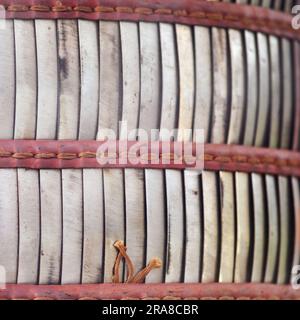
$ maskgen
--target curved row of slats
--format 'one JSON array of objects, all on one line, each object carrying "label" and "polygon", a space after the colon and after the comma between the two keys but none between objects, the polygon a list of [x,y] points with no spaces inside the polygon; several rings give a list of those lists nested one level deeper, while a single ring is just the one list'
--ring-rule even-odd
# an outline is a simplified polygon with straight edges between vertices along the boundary
[{"label": "curved row of slats", "polygon": [[[291,148],[294,116],[293,64],[299,64],[296,59],[300,44],[253,32],[167,24],[71,20],[46,21],[8,21],[5,32],[1,31],[0,68],[2,139],[102,139],[109,133],[103,129],[111,129],[118,133],[118,138],[124,138],[126,127],[118,128],[120,120],[127,121],[127,130],[142,128],[148,132],[152,129],[177,128],[183,129],[204,128],[205,142]],[[299,182],[296,178],[276,177],[268,175],[203,171],[202,175],[194,171],[115,169],[76,169],[48,170],[0,169],[0,202],[0,263],[6,267],[8,282],[31,283],[75,283],[110,282],[116,253],[113,244],[117,239],[125,240],[130,255],[137,269],[142,268],[151,257],[158,256],[163,260],[163,267],[149,275],[146,282],[271,282],[284,283],[289,280],[292,263],[299,263]],[[162,129],[156,139],[166,139]],[[178,140],[195,138],[178,135]],[[129,139],[136,139],[137,131]]]}]

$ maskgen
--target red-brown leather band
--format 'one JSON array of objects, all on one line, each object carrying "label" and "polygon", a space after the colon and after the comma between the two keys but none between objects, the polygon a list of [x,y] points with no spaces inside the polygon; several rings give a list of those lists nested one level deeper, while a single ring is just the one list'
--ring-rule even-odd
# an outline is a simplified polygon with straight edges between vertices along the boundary
[{"label": "red-brown leather band", "polygon": [[158,0],[154,1],[150,0],[83,0],[79,1],[69,0],[58,1],[54,0],[0,0],[0,5],[4,5],[6,9],[6,18],[12,18],[33,19],[37,18],[56,19],[75,19],[79,18],[93,20],[118,20],[164,22],[179,23],[191,25],[214,26],[228,28],[244,29],[296,39],[300,39],[300,31],[293,29],[291,24],[292,16],[289,14],[265,8],[260,7],[219,2],[217,3],[205,0]]},{"label": "red-brown leather band", "polygon": [[279,299],[300,300],[300,290],[294,290],[291,286],[283,285],[261,284],[92,284],[70,285],[39,285],[9,284],[6,289],[0,290],[0,299],[18,299],[41,300],[76,300],[80,299],[85,300],[118,299],[163,299],[167,300],[176,299],[220,299],[224,300],[229,299]]},{"label": "red-brown leather band", "polygon": [[[127,144],[127,150],[124,155],[128,155],[128,150],[133,147],[139,146],[142,142],[118,141],[111,141],[107,144],[111,151],[115,147],[114,153],[103,153],[104,157],[109,157],[116,159],[116,163],[112,163],[100,164],[96,158],[97,151],[100,146],[108,142],[91,140],[87,141],[69,140],[70,141],[58,140],[0,140],[0,168],[24,168],[37,169],[48,168],[52,169],[69,168],[135,168],[182,169],[194,167],[184,158],[180,163],[174,160],[180,159],[181,155],[178,151],[182,147],[182,143],[176,142],[170,144],[170,151],[164,154],[167,143],[157,142],[151,145],[146,151],[144,155],[149,156],[149,161],[145,161],[137,163],[130,161],[126,163],[119,163],[124,154],[124,144]],[[221,170],[234,172],[238,171],[243,172],[251,172],[300,177],[300,153],[298,152],[280,149],[260,148],[238,145],[226,145],[204,144],[204,155],[197,155],[198,159],[204,159],[204,169],[217,171]],[[191,144],[194,157],[196,154],[196,144]],[[151,162],[154,158],[156,151],[158,156],[155,163]],[[164,159],[168,159],[170,163],[165,163]]]}]

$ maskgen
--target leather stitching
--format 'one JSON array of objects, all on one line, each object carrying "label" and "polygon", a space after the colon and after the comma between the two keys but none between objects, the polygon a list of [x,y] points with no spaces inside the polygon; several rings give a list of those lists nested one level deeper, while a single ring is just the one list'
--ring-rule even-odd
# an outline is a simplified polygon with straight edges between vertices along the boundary
[{"label": "leather stitching", "polygon": [[104,13],[117,13],[129,15],[132,14],[136,14],[148,16],[155,16],[159,15],[190,18],[203,19],[219,22],[223,20],[234,23],[239,22],[246,28],[252,25],[257,25],[263,28],[267,28],[271,32],[275,29],[279,29],[287,32],[293,36],[299,36],[299,30],[292,29],[290,22],[284,21],[273,21],[272,19],[260,17],[248,17],[242,12],[238,14],[230,13],[206,12],[205,10],[199,11],[176,10],[168,8],[160,8],[156,9],[145,7],[103,6],[91,6],[79,5],[74,7],[63,5],[59,2],[56,5],[52,6],[37,4],[31,6],[19,4],[13,4],[3,7],[9,12],[21,13],[32,12],[52,12],[56,13],[79,12],[87,14]]},{"label": "leather stitching", "polygon": [[[148,149],[142,142],[113,140],[108,143],[104,141],[88,140],[84,141],[70,140],[61,141],[55,140],[0,140],[0,168],[26,168],[37,169],[54,168],[58,169],[69,168],[141,168],[174,169],[182,170],[188,168],[199,168],[204,164],[203,169],[215,171],[243,172],[279,175],[300,177],[300,152],[282,149],[262,148],[239,145],[211,144],[203,144],[203,153],[196,143],[183,144],[179,142],[156,142]],[[181,152],[191,147],[192,153]]]},{"label": "leather stitching", "polygon": [[291,285],[280,285],[259,283],[255,284],[251,283],[239,284],[222,284],[218,283],[204,284],[197,283],[191,284],[176,283],[170,284],[127,284],[104,283],[100,284],[81,284],[53,285],[7,284],[6,289],[0,291],[0,300],[6,299],[13,300],[63,300],[67,299],[78,300],[97,300],[110,299],[133,300],[288,300],[300,300],[300,292],[293,289]]},{"label": "leather stitching", "polygon": [[[230,163],[241,163],[255,165],[272,165],[278,167],[283,167],[300,168],[300,160],[294,159],[282,159],[275,157],[269,156],[265,156],[261,157],[255,156],[248,157],[242,154],[234,154],[230,156],[212,155],[214,154],[204,153],[204,161],[207,162]],[[85,158],[96,158],[96,156],[103,158],[107,158],[108,156],[111,158],[121,159],[121,158],[126,155],[122,154],[96,154],[95,152],[85,151],[78,153],[69,152],[55,153],[40,152],[36,153],[28,152],[20,152],[12,153],[8,151],[2,150],[0,152],[0,158],[27,159],[52,159],[71,160]],[[178,160],[180,159],[176,153],[159,153],[159,160],[166,159],[172,160],[176,159]],[[149,161],[154,159],[154,154],[149,153],[148,156]],[[148,159],[144,155],[143,159]],[[127,156],[130,158],[130,155]]]}]

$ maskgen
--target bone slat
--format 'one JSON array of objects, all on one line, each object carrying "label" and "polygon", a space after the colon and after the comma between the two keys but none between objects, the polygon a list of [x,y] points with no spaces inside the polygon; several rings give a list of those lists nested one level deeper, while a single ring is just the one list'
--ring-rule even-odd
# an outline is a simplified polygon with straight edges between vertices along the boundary
[{"label": "bone slat", "polygon": [[[265,251],[265,196],[263,176],[258,174],[250,174],[250,182],[253,194],[255,191],[255,197],[253,197],[253,260],[250,278],[252,282],[261,282],[263,278]],[[243,140],[243,144],[253,146],[255,136],[256,120],[258,109],[258,73],[257,69],[258,63],[258,59],[256,47],[256,37],[254,33],[247,31],[244,32],[245,41],[246,67],[247,86],[246,89],[247,94],[246,103],[246,110],[245,127]]]},{"label": "bone slat", "polygon": [[[183,281],[187,283],[192,283],[199,282],[200,278],[201,245],[200,236],[201,231],[200,212],[200,187],[199,172],[196,170],[185,170],[183,175],[185,215],[185,250],[184,275]],[[192,132],[185,134],[181,134],[179,130],[186,129],[192,129],[193,125],[194,105],[195,90],[194,51],[192,33],[192,29],[189,27],[176,26],[177,41],[178,49],[179,83],[179,112],[178,127],[179,131],[178,140],[187,141],[191,141],[193,137]]]},{"label": "bone slat", "polygon": [[[36,128],[36,100],[37,92],[36,61],[34,23],[33,21],[27,21],[19,20],[14,22],[15,43],[16,57],[16,95],[15,132],[14,139],[34,139]],[[40,251],[40,219],[39,196],[39,172],[34,170],[17,169],[18,187],[19,235],[18,279],[18,283],[37,283],[38,279],[39,249]]]},{"label": "bone slat", "polygon": [[[40,170],[40,182],[41,238],[39,284],[56,284],[60,283],[61,269],[62,224],[61,189],[61,175],[60,170]],[[37,54],[38,88],[37,133],[36,135],[37,139],[56,139],[57,103],[58,92],[57,69],[57,47],[56,22],[48,20],[35,20],[36,44]]]},{"label": "bone slat", "polygon": [[[6,281],[9,283],[16,283],[17,279],[18,251],[18,211],[17,188],[17,170],[11,169],[1,169],[0,172],[0,201],[1,205],[0,210],[0,239],[1,243],[0,252],[0,257],[1,265],[6,269]],[[1,107],[0,112],[0,139],[12,139],[14,136],[14,121],[15,99],[15,59],[14,36],[14,22],[5,20],[5,29],[0,29],[0,89],[1,93],[0,98],[0,103]]]},{"label": "bone slat", "polygon": [[[295,121],[295,125],[294,130],[296,131],[293,138],[293,150],[299,149],[299,129],[300,131],[299,124],[297,128],[297,123],[300,123],[300,118],[297,119],[297,114],[299,118],[300,112],[300,101],[298,101],[300,93],[300,79],[299,75],[300,69],[299,71],[300,63],[300,46],[299,42],[294,42],[294,49],[293,62],[296,72],[294,73],[295,85],[294,93],[295,115],[296,113]],[[299,179],[292,177],[292,184],[294,208],[295,239],[294,246],[293,266],[299,265],[300,261],[300,190]]]},{"label": "bone slat", "polygon": [[[245,60],[242,41],[242,32],[230,29],[228,32],[230,49],[231,63],[231,76],[232,80],[231,89],[231,111],[230,116],[227,142],[230,144],[240,144],[242,133],[243,115],[245,111],[245,66]],[[249,178],[248,174],[241,173],[237,172],[235,175],[236,195],[236,226],[237,230],[236,239],[237,243],[236,246],[235,261],[234,282],[246,282],[250,250],[250,216],[249,183]],[[228,238],[228,234],[234,234],[234,229],[229,229],[229,231],[224,229],[224,240]],[[230,248],[233,248],[233,243],[229,243],[227,249],[229,249],[227,259],[232,259]],[[233,223],[232,228],[234,225],[234,209],[229,214]],[[232,188],[227,189],[227,194],[234,194],[234,189]],[[228,273],[232,274],[232,269]],[[224,189],[224,193],[226,193],[226,189]]]},{"label": "bone slat", "polygon": [[[287,283],[289,278],[288,274],[291,268],[290,263],[290,249],[291,245],[290,236],[292,229],[290,231],[291,219],[290,213],[292,212],[292,207],[290,199],[292,199],[291,181],[288,177],[278,176],[279,197],[280,219],[280,240],[278,270],[277,279],[277,283],[282,284]],[[282,91],[283,98],[282,101],[282,116],[280,140],[280,147],[284,149],[289,149],[291,145],[291,136],[290,131],[292,127],[293,114],[292,101],[292,82],[293,84],[292,75],[292,53],[291,42],[285,39],[281,39],[281,46],[282,68],[283,93]]]},{"label": "bone slat", "polygon": [[[78,26],[77,21],[71,20],[57,20],[58,43],[59,67],[59,89],[60,87],[59,103],[58,139],[78,139],[79,111],[80,100],[79,96],[80,76],[79,46],[78,43]],[[63,229],[62,258],[61,284],[74,283],[81,283],[81,278],[82,249],[83,225],[83,215],[82,208],[83,204],[82,193],[82,170],[72,169],[62,169],[62,191]]]},{"label": "bone slat", "polygon": [[[165,278],[164,272],[166,267],[166,241],[167,237],[166,233],[167,223],[165,197],[166,199],[165,180],[165,175],[164,171],[158,170],[152,170],[151,175],[146,174],[146,183],[147,227],[147,261],[154,256],[160,257],[163,263],[163,268],[152,273],[147,277],[146,282],[164,282]],[[161,96],[160,136],[160,140],[169,139],[164,134],[164,129],[172,130],[175,126],[177,101],[177,65],[175,47],[175,33],[174,26],[170,24],[160,23],[159,27],[161,56],[161,68],[162,72],[161,77],[162,89]]]},{"label": "bone slat", "polygon": [[[278,247],[279,235],[273,236],[273,232],[279,233],[279,222],[278,217],[279,211],[278,202],[277,185],[276,178],[270,175],[266,175],[266,183],[267,189],[268,213],[268,225],[269,229],[268,240],[267,263],[265,278],[266,283],[274,281],[274,274],[277,264]],[[279,64],[279,43],[277,38],[273,37],[269,37],[270,59],[270,87],[271,93],[270,100],[271,104],[270,115],[270,131],[268,134],[268,143],[269,147],[277,147],[279,144],[279,121],[278,116],[280,105],[280,94],[281,96],[280,87]],[[267,105],[264,106],[267,110]]]},{"label": "bone slat", "polygon": [[[103,191],[102,170],[92,169],[83,169],[83,245],[82,270],[81,279],[82,283],[97,283],[102,281],[103,277],[103,261],[104,219],[103,196]],[[99,106],[99,60],[97,23],[93,21],[78,20],[78,27],[79,37],[80,71],[81,86],[80,107],[79,139],[87,140],[96,138],[96,134],[98,127],[98,118],[97,118]]]},{"label": "bone slat", "polygon": [[[117,22],[103,21],[99,21],[100,61],[100,81],[99,118],[97,138],[99,139],[103,138],[103,129],[111,129],[116,133],[118,132],[120,87],[120,58],[120,38],[119,25]],[[104,252],[104,282],[112,282],[112,272],[116,255],[116,251],[113,245],[115,241],[120,240],[125,241],[125,226],[124,197],[123,170],[118,169],[103,169],[103,175],[105,227],[104,232],[105,239]],[[120,278],[122,281],[122,274],[123,268],[121,264],[121,271]]]},{"label": "bone slat", "polygon": [[[212,282],[217,281],[220,239],[219,230],[219,219],[218,188],[218,174],[213,172],[208,172],[204,171],[202,174],[202,179],[204,218],[204,235],[203,258],[202,282]],[[211,135],[211,143],[224,143],[226,134],[226,120],[228,91],[227,78],[228,67],[227,64],[227,46],[226,31],[223,29],[212,28],[212,44],[213,66],[213,107]]]}]

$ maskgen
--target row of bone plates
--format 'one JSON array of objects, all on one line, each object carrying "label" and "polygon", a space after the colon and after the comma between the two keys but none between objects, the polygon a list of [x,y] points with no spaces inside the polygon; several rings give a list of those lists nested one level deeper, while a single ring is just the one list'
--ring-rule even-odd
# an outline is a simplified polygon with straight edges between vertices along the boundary
[{"label": "row of bone plates", "polygon": [[[294,50],[300,50],[299,43],[254,32],[160,23],[65,20],[7,20],[5,29],[0,31],[0,139],[101,139],[101,128],[117,129],[119,120],[127,120],[128,130],[139,127],[148,130],[155,128],[205,128],[205,142],[291,148],[294,116],[293,81]],[[96,169],[28,170],[20,169],[0,169],[0,264],[6,268],[7,282],[51,284],[110,282],[116,253],[112,243],[118,239],[126,241],[127,250],[137,269],[143,268],[149,259],[156,256],[163,260],[163,268],[154,271],[147,277],[146,282],[265,282],[286,283],[289,279],[292,264],[299,264],[299,245],[294,251],[295,219],[299,220],[300,194],[299,179],[267,175],[204,171],[202,176],[193,171],[125,169]]]},{"label": "row of bone plates", "polygon": [[261,6],[263,7],[272,9],[286,12],[291,13],[293,6],[299,4],[299,0],[207,0],[209,1],[222,2],[233,3],[250,5],[257,6]]}]

